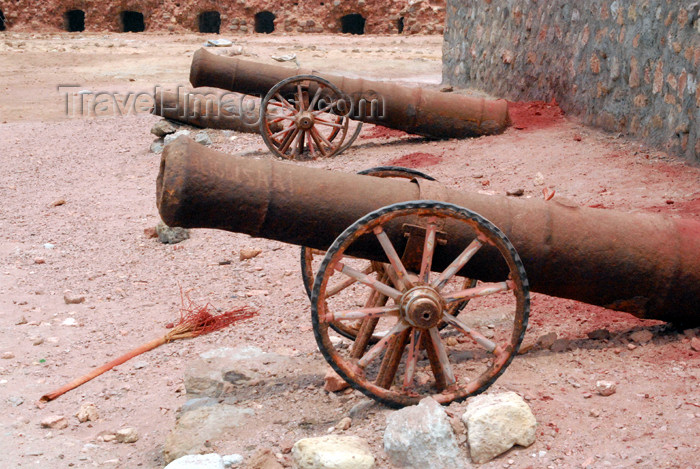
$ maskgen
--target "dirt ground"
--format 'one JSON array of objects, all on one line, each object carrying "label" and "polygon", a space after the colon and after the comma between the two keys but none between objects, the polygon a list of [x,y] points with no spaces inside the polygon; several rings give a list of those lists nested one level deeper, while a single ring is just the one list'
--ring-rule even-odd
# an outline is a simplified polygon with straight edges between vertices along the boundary
[{"label": "dirt ground", "polygon": [[[202,35],[1,33],[0,42],[0,183],[2,232],[0,250],[0,411],[3,415],[0,442],[4,467],[163,467],[162,447],[184,400],[183,374],[198,354],[222,346],[256,345],[266,351],[323,362],[314,339],[295,246],[221,231],[195,230],[183,244],[165,245],[143,234],[159,222],[154,193],[160,157],[148,151],[156,118],[140,111],[120,116],[66,116],[65,96],[58,85],[72,85],[81,90],[119,92],[152,92],[154,86],[187,85],[190,59],[206,38]],[[536,443],[528,448],[516,448],[482,467],[558,467],[698,468],[700,416],[700,353],[690,346],[699,329],[677,330],[657,321],[641,321],[627,314],[534,293],[526,345],[553,331],[560,340],[554,350],[533,350],[518,356],[490,391],[514,390],[527,399],[539,423]],[[496,194],[523,189],[523,197],[541,197],[545,187],[580,205],[627,211],[650,211],[700,220],[700,168],[632,140],[582,126],[562,115],[554,104],[515,104],[515,125],[501,135],[465,140],[432,141],[367,126],[353,146],[339,157],[297,164],[348,172],[391,163],[419,168],[452,188]],[[243,57],[271,63],[270,56],[295,53],[302,66],[440,86],[441,36],[271,36],[237,39]],[[322,375],[301,386],[295,376],[291,370],[284,393],[251,395],[242,404],[255,409],[256,424],[237,430],[213,444],[212,451],[250,456],[261,446],[280,453],[298,438],[322,435],[363,398],[355,393],[331,395],[322,390]],[[88,383],[39,409],[35,404],[39,397],[118,355],[166,332],[165,325],[179,317],[181,288],[200,304],[211,303],[224,310],[248,304],[258,316],[212,335],[165,345]],[[380,467],[391,467],[381,447],[385,420],[391,410],[378,405],[344,432],[367,439]],[[215,149],[254,157],[272,158],[258,135],[212,133]],[[132,445],[101,441],[100,435],[128,426],[137,429],[140,439]],[[99,420],[80,424],[74,415],[85,401],[96,404]],[[41,428],[40,421],[51,415],[65,415],[70,423],[66,429]],[[605,398],[594,391],[598,379],[617,382],[617,392]],[[240,262],[238,255],[242,248],[262,248],[260,256]],[[447,411],[461,416],[467,403],[452,403]],[[609,330],[609,338],[589,338],[588,334],[599,329]],[[86,297],[82,304],[65,304],[66,295]]]}]

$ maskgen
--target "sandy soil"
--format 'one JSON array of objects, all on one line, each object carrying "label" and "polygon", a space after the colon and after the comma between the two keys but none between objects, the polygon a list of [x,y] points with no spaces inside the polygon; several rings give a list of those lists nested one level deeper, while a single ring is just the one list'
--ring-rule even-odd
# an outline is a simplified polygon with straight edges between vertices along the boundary
[{"label": "sandy soil", "polygon": [[[3,33],[0,37],[0,181],[2,233],[0,248],[0,407],[3,417],[0,445],[5,467],[163,467],[162,446],[184,399],[183,372],[199,353],[221,346],[256,345],[265,350],[323,363],[314,340],[298,264],[298,247],[226,232],[199,230],[180,245],[163,245],[143,233],[158,223],[154,186],[160,158],[148,151],[154,117],[143,113],[108,117],[67,117],[59,84],[95,91],[148,92],[155,86],[186,85],[191,55],[205,39],[204,35],[92,34],[39,35]],[[700,415],[700,353],[690,347],[699,330],[676,330],[664,324],[567,300],[534,294],[526,344],[552,331],[565,341],[559,351],[534,350],[517,357],[491,390],[514,390],[527,398],[539,422],[537,441],[527,449],[517,448],[482,467],[584,467],[697,468]],[[517,105],[524,117],[502,135],[469,140],[431,141],[368,127],[350,150],[335,158],[298,164],[349,172],[389,163],[417,167],[453,188],[499,194],[523,188],[525,197],[541,197],[544,186],[580,205],[631,211],[649,211],[700,219],[700,169],[640,143],[578,125],[552,105]],[[241,42],[243,56],[269,62],[269,56],[295,52],[302,65],[439,86],[441,37],[340,37],[336,36],[258,36]],[[363,398],[355,393],[331,395],[322,390],[322,375],[301,384],[292,371],[280,392],[247,396],[243,404],[256,409],[256,423],[213,442],[212,451],[250,455],[261,446],[280,452],[301,437],[322,435]],[[226,309],[247,305],[258,311],[257,317],[210,336],[165,345],[88,383],[40,409],[34,403],[43,394],[138,345],[159,336],[179,314],[181,289],[191,291],[192,300]],[[346,431],[368,440],[380,467],[391,467],[382,451],[383,424],[390,410],[378,405]],[[270,158],[259,136],[212,133],[217,150]],[[98,436],[126,426],[137,428],[141,439],[131,445],[102,442]],[[100,420],[80,424],[74,416],[84,402],[96,403]],[[68,417],[69,427],[59,431],[40,427],[41,419],[56,414]],[[616,381],[618,392],[606,398],[595,393],[596,380]],[[239,250],[254,247],[264,250],[257,258],[239,262]],[[66,289],[87,299],[82,304],[65,304]],[[611,333],[608,340],[590,339],[587,334],[603,327]],[[461,416],[466,403],[453,403],[447,410]],[[635,331],[650,331],[649,342],[635,340]]]}]

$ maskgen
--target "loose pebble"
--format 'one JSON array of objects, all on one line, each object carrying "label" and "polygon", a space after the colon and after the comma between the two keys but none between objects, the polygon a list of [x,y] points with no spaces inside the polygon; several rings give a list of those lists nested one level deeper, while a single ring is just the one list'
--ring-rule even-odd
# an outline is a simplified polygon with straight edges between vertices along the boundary
[{"label": "loose pebble", "polygon": [[610,396],[616,392],[616,383],[609,381],[604,380],[600,380],[596,382],[596,391],[602,396]]}]

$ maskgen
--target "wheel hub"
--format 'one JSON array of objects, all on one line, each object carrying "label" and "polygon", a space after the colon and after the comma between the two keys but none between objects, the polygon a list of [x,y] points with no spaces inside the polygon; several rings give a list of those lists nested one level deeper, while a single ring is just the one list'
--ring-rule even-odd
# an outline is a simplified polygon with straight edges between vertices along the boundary
[{"label": "wheel hub", "polygon": [[298,127],[304,130],[308,130],[314,126],[314,116],[309,112],[301,112],[297,118],[297,123]]},{"label": "wheel hub", "polygon": [[405,293],[401,299],[401,312],[402,318],[412,326],[425,329],[437,326],[442,317],[444,308],[444,302],[439,294],[434,288],[426,286],[418,286]]}]

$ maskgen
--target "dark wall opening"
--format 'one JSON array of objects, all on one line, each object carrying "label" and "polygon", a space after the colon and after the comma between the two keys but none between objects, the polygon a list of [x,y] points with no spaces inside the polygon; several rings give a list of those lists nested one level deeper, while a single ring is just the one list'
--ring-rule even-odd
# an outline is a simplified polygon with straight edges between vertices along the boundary
[{"label": "dark wall opening", "polygon": [[396,22],[398,33],[400,34],[403,32],[404,28],[404,17],[400,17],[397,21],[397,24]]},{"label": "dark wall opening", "polygon": [[5,17],[1,9],[0,11],[0,31],[4,31],[6,28],[6,22]]},{"label": "dark wall opening", "polygon": [[275,28],[274,23],[276,16],[272,13],[268,11],[263,11],[256,14],[255,17],[254,31],[257,33],[263,33],[268,34],[273,32]]},{"label": "dark wall opening", "polygon": [[218,34],[220,33],[221,17],[219,11],[208,11],[200,14],[198,18],[198,24],[199,32],[204,33],[213,33]]},{"label": "dark wall opening", "polygon": [[145,31],[145,26],[144,17],[142,13],[133,11],[123,11],[120,15],[120,19],[122,27],[122,32],[141,32]]},{"label": "dark wall opening", "polygon": [[64,19],[65,27],[66,31],[71,32],[79,32],[84,31],[85,27],[85,12],[82,10],[70,10],[65,13]]},{"label": "dark wall opening", "polygon": [[364,34],[365,19],[362,15],[358,14],[351,14],[341,17],[341,33],[360,34]]}]

